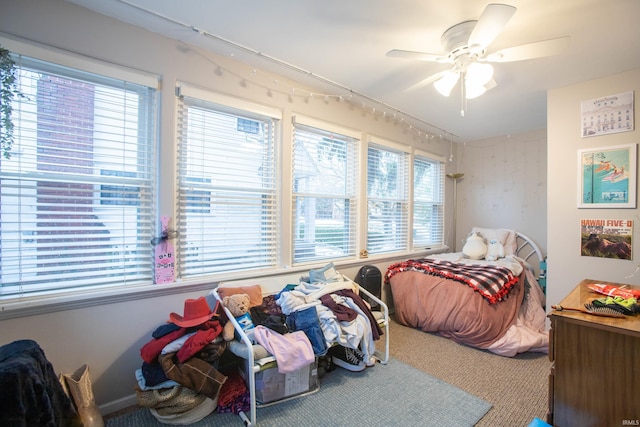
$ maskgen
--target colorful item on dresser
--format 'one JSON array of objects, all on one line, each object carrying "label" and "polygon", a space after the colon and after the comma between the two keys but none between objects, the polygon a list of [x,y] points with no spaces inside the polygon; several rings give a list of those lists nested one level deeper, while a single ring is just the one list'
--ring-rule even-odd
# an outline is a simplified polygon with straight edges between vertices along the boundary
[{"label": "colorful item on dresser", "polygon": [[640,313],[640,306],[636,298],[632,297],[628,298],[607,296],[608,297],[599,298],[592,301],[591,304],[597,307],[605,307],[621,313],[627,315],[634,315]]},{"label": "colorful item on dresser", "polygon": [[598,293],[609,296],[618,296],[626,299],[633,298],[640,299],[640,290],[605,284],[595,283],[593,284],[587,284],[586,286],[591,290]]}]

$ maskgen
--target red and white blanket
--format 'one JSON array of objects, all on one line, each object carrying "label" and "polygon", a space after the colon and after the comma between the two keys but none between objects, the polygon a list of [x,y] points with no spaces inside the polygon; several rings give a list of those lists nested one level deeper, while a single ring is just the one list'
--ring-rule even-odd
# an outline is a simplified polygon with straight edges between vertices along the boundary
[{"label": "red and white blanket", "polygon": [[476,291],[491,304],[501,301],[509,292],[518,279],[509,268],[496,265],[457,263],[439,259],[405,260],[389,266],[384,281],[388,283],[390,278],[395,274],[406,271],[415,271],[450,279],[467,285]]}]

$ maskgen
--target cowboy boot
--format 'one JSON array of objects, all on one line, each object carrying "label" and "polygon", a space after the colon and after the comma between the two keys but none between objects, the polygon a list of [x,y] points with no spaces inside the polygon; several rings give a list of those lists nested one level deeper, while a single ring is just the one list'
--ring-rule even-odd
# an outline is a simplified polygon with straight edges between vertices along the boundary
[{"label": "cowboy boot", "polygon": [[104,427],[104,422],[96,404],[93,393],[89,369],[88,365],[84,364],[76,371],[72,374],[63,374],[66,381],[66,386],[70,392],[81,420],[85,427]]}]

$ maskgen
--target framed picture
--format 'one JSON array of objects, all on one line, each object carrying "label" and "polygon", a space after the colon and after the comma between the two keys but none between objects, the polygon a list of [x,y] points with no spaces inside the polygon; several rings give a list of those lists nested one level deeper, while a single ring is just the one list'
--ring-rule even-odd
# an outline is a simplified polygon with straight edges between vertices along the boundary
[{"label": "framed picture", "polygon": [[631,260],[632,256],[633,232],[633,220],[626,220],[610,218],[608,219],[581,219],[581,256],[585,256]]},{"label": "framed picture", "polygon": [[637,144],[629,144],[602,148],[584,149],[578,150],[578,181],[579,185],[578,208],[636,208],[636,170]]},{"label": "framed picture", "polygon": [[634,131],[634,91],[629,91],[581,102],[581,129],[582,137],[589,137],[614,133]]}]

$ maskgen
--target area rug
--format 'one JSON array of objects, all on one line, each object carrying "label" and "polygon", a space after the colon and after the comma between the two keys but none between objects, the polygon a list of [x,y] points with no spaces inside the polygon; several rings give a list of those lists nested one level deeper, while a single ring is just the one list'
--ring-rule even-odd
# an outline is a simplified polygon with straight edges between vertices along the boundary
[{"label": "area rug", "polygon": [[[257,423],[258,427],[315,426],[391,426],[395,425],[412,426],[474,426],[492,406],[488,402],[399,361],[391,358],[387,365],[377,364],[360,372],[351,372],[338,367],[321,378],[319,392],[277,404],[257,409]],[[147,409],[143,408],[106,420],[106,427],[129,427],[162,426]],[[244,425],[239,415],[213,413],[192,426],[238,427]]]}]

